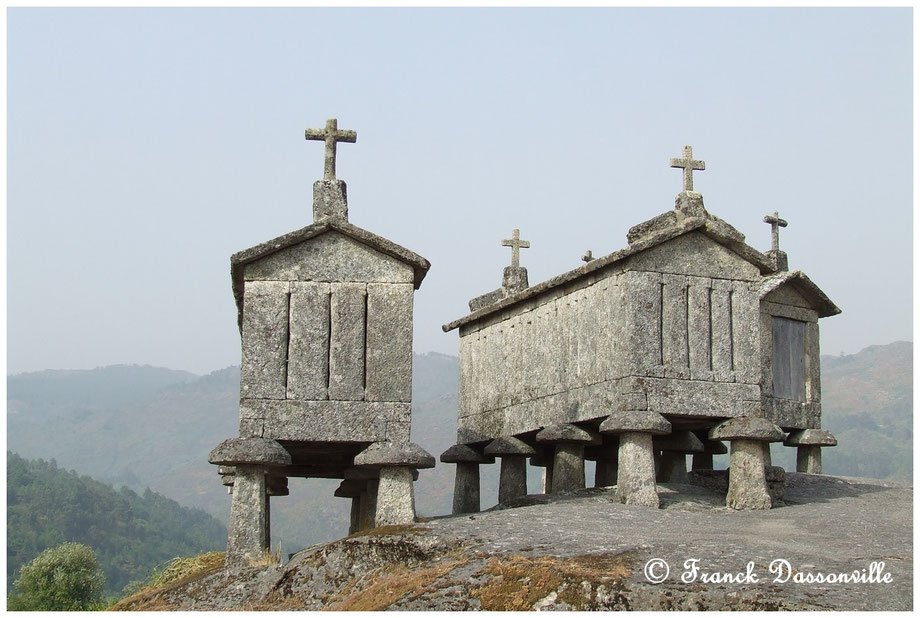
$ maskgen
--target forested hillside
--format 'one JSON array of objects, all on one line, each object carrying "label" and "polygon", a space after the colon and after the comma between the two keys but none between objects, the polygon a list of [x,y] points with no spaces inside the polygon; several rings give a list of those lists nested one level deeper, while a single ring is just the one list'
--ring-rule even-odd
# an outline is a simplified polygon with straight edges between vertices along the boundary
[{"label": "forested hillside", "polygon": [[141,496],[126,487],[116,490],[110,486],[61,468],[53,461],[28,461],[13,453],[7,452],[7,589],[11,589],[21,566],[34,558],[43,550],[70,541],[82,543],[93,549],[105,573],[109,594],[119,593],[130,581],[147,578],[154,566],[177,556],[195,555],[207,551],[224,550],[226,542],[226,530],[221,523],[201,510],[184,507],[174,501],[148,489]]}]

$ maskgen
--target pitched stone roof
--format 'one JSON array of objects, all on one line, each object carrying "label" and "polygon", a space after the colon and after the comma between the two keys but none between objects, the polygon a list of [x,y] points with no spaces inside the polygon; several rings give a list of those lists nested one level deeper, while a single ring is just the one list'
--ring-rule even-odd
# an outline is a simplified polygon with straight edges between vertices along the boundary
[{"label": "pitched stone roof", "polygon": [[761,299],[780,287],[787,284],[791,285],[810,302],[821,318],[840,314],[841,310],[827,297],[825,293],[800,270],[779,272],[764,278],[762,282],[759,295]]},{"label": "pitched stone roof", "polygon": [[238,310],[238,323],[242,325],[244,273],[246,265],[330,231],[336,231],[375,250],[390,256],[412,267],[414,272],[414,285],[417,290],[430,267],[430,262],[417,254],[395,243],[340,219],[329,218],[236,253],[231,256],[231,275],[233,292]]},{"label": "pitched stone roof", "polygon": [[[509,296],[500,301],[475,311],[464,317],[441,326],[445,333],[463,325],[473,322],[527,299],[577,280],[641,252],[693,231],[698,231],[732,251],[758,268],[763,275],[774,272],[773,263],[767,256],[746,244],[743,235],[730,225],[714,216],[684,217],[678,220],[672,220],[670,211],[648,222],[655,222],[654,227],[640,237],[634,235],[635,241],[625,248],[602,257],[594,259],[582,266]],[[666,225],[657,221],[665,216],[670,217]]]}]

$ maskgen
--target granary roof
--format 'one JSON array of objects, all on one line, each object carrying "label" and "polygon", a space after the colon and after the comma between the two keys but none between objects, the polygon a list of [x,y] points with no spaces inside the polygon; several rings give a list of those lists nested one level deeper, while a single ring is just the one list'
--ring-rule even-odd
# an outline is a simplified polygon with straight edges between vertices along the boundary
[{"label": "granary roof", "polygon": [[780,287],[787,284],[791,285],[801,294],[812,303],[813,308],[818,312],[819,317],[827,317],[839,314],[841,310],[827,297],[825,293],[800,270],[782,271],[764,278],[762,282],[759,295],[761,299]]},{"label": "granary roof", "polygon": [[773,263],[767,256],[746,244],[743,235],[730,225],[715,217],[686,217],[652,232],[633,242],[623,249],[592,260],[582,266],[530,287],[471,313],[464,317],[442,326],[444,333],[480,319],[526,299],[585,277],[636,254],[693,231],[698,231],[726,247],[757,267],[763,275],[774,271]]},{"label": "granary roof", "polygon": [[414,272],[414,286],[417,290],[430,267],[430,262],[419,255],[393,242],[372,233],[339,218],[331,217],[321,221],[236,253],[231,256],[231,269],[232,287],[238,310],[238,323],[242,325],[244,274],[245,266],[272,254],[321,235],[330,231],[335,231],[384,254],[388,255],[412,267]]},{"label": "granary roof", "polygon": [[[764,281],[765,286],[771,281],[773,286],[769,291],[761,293],[761,297],[787,282],[792,282],[798,291],[816,302],[816,307],[821,317],[838,314],[840,310],[831,302],[823,292],[800,271],[782,272],[776,273],[775,263],[768,256],[745,243],[743,234],[724,221],[707,213],[701,206],[701,200],[694,216],[686,216],[676,210],[669,211],[631,229],[628,238],[631,242],[626,248],[592,260],[582,266],[508,296],[497,302],[481,308],[464,317],[443,325],[441,330],[448,332],[463,325],[474,322],[525,300],[586,277],[611,265],[683,235],[696,231],[722,245],[758,268],[762,275],[773,275]],[[698,194],[685,192],[680,196],[690,196],[694,200],[699,198]]]}]

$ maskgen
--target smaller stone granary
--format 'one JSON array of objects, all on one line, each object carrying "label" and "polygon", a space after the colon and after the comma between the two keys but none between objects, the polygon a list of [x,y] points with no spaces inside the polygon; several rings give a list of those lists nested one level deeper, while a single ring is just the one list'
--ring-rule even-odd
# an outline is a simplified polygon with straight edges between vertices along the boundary
[{"label": "smaller stone granary", "polygon": [[410,523],[415,519],[413,485],[418,469],[434,467],[434,457],[410,442],[413,296],[431,265],[421,256],[349,223],[345,183],[335,177],[336,142],[356,142],[356,132],[339,130],[334,118],[322,130],[306,130],[306,139],[326,142],[325,177],[313,185],[313,224],[231,256],[232,284],[242,342],[239,438],[226,440],[209,454],[232,493],[227,562],[236,564],[261,555],[270,544],[270,496],[288,495],[288,477],[344,479],[335,495],[353,500],[349,532],[378,525]]},{"label": "smaller stone granary", "polygon": [[469,301],[470,314],[444,326],[445,332],[460,329],[460,384],[457,445],[442,454],[441,462],[456,463],[454,513],[479,511],[479,465],[501,459],[499,501],[503,504],[526,492],[526,460],[545,469],[545,492],[585,487],[585,459],[596,461],[596,486],[615,486],[618,499],[628,504],[659,505],[655,481],[687,480],[687,455],[693,455],[693,471],[712,470],[714,454],[728,452],[723,440],[732,443],[726,503],[733,508],[771,508],[770,481],[785,474],[770,465],[769,443],[779,441],[798,448],[798,471],[820,473],[820,449],[837,443],[821,425],[818,319],[841,312],[801,270],[789,271],[787,255],[779,249],[779,228],[787,225],[776,213],[764,219],[772,225],[772,248],[764,254],[748,245],[740,231],[706,211],[701,194],[693,190],[693,171],[706,169],[688,146],[670,165],[684,170],[684,182],[673,209],[628,230],[628,247],[598,258],[586,252],[583,266],[531,287],[518,252],[530,246],[517,231],[501,244],[512,247],[512,264],[504,269],[502,287]]}]

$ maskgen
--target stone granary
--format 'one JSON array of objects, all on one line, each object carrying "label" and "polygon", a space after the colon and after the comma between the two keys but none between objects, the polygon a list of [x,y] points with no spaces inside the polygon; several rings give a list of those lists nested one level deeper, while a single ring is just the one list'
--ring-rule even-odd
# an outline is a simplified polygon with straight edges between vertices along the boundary
[{"label": "stone granary", "polygon": [[414,519],[413,481],[419,468],[434,467],[434,457],[410,442],[413,298],[430,266],[427,260],[396,244],[349,223],[345,183],[335,177],[336,142],[356,142],[356,132],[339,130],[334,118],[321,130],[306,130],[306,139],[326,142],[325,176],[313,185],[313,224],[231,256],[232,284],[242,342],[239,438],[226,440],[209,454],[232,493],[227,563],[240,563],[262,555],[270,543],[270,496],[286,495],[288,477],[344,479],[335,495],[352,499],[350,532],[377,525],[411,523]]},{"label": "stone granary", "polygon": [[479,465],[501,457],[500,503],[526,493],[525,460],[545,468],[545,491],[571,490],[585,486],[584,460],[596,460],[596,485],[616,485],[616,495],[621,502],[657,506],[656,481],[686,479],[686,454],[692,454],[694,470],[712,469],[713,454],[726,452],[725,440],[731,442],[728,505],[735,508],[771,508],[766,476],[770,442],[780,441],[799,448],[798,471],[820,473],[820,447],[837,444],[829,432],[821,429],[818,319],[841,312],[801,270],[788,271],[786,254],[779,249],[779,228],[787,224],[776,214],[765,219],[773,228],[773,247],[764,254],[748,245],[740,231],[706,211],[701,194],[693,190],[693,171],[705,169],[689,147],[670,165],[684,169],[684,190],[677,195],[675,208],[629,229],[626,248],[598,258],[587,252],[581,267],[530,287],[518,251],[530,245],[515,232],[504,244],[512,247],[512,265],[505,268],[501,287],[469,302],[471,314],[443,326],[444,332],[460,329],[460,389],[457,445],[442,454],[442,462],[457,463],[454,508],[455,513],[479,510]]}]

